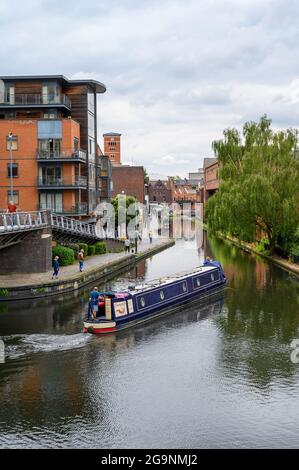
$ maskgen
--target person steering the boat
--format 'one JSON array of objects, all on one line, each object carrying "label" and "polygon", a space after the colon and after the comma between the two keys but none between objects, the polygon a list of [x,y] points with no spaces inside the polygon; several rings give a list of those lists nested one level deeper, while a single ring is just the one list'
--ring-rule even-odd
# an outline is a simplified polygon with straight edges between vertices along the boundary
[{"label": "person steering the boat", "polygon": [[95,320],[98,311],[98,307],[100,294],[98,291],[98,287],[93,287],[95,288],[91,291],[89,300],[91,308],[92,314],[92,318],[94,318]]}]

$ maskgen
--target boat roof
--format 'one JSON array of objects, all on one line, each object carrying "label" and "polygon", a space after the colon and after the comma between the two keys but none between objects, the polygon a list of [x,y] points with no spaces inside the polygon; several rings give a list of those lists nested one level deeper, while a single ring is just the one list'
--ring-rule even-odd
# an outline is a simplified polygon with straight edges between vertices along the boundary
[{"label": "boat roof", "polygon": [[193,275],[194,275],[211,271],[219,269],[215,266],[201,266],[191,271],[185,272],[174,275],[162,277],[162,278],[142,283],[143,284],[136,285],[134,289],[130,290],[130,293],[136,293],[157,287],[164,286],[180,279],[185,279]]}]

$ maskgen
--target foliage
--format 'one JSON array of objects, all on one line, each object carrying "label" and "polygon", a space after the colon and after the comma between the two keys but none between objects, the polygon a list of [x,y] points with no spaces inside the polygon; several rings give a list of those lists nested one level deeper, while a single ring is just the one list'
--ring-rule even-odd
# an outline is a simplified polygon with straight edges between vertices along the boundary
[{"label": "foliage", "polygon": [[98,242],[94,245],[95,247],[95,254],[99,255],[107,253],[106,252],[106,246],[104,242]]},{"label": "foliage", "polygon": [[1,288],[0,291],[0,297],[7,297],[8,295],[8,290],[4,288]]},{"label": "foliage", "polygon": [[271,128],[271,121],[264,115],[258,123],[248,122],[244,125],[242,133],[235,129],[228,129],[224,131],[224,139],[213,142],[213,148],[220,165],[220,177],[221,183],[219,191],[208,200],[206,207],[206,215],[209,227],[214,232],[221,231],[237,237],[242,240],[250,242],[255,241],[257,229],[268,238],[270,252],[282,241],[292,240],[299,222],[299,161],[297,147],[298,138],[296,130],[288,129],[284,131],[274,132]]},{"label": "foliage", "polygon": [[255,251],[259,253],[265,254],[269,253],[270,249],[270,244],[268,239],[269,238],[263,237],[259,242],[255,248]]},{"label": "foliage", "polygon": [[97,248],[93,245],[88,245],[88,249],[87,254],[88,256],[92,256],[95,255],[96,249]]},{"label": "foliage", "polygon": [[54,259],[55,256],[59,256],[59,265],[61,266],[65,266],[73,264],[75,260],[74,252],[72,249],[62,246],[57,246],[52,248],[52,258]]},{"label": "foliage", "polygon": [[119,195],[117,196],[111,200],[111,205],[112,203],[115,213],[115,226],[118,227],[118,216],[119,202],[121,197],[125,197],[126,213],[126,226],[127,224],[127,227],[131,220],[138,216],[139,212],[137,208],[136,209],[135,214],[128,214],[128,208],[137,202],[135,198],[132,196],[125,196]]},{"label": "foliage", "polygon": [[80,245],[77,243],[73,243],[69,242],[67,243],[63,243],[63,245],[61,245],[72,249],[75,253],[79,252],[80,248]]},{"label": "foliage", "polygon": [[144,184],[149,184],[149,176],[146,169],[144,167]]}]

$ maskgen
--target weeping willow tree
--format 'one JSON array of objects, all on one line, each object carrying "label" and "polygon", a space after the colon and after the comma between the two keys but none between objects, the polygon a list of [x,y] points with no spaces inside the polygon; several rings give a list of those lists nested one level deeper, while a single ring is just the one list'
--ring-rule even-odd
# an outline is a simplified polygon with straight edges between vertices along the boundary
[{"label": "weeping willow tree", "polygon": [[294,239],[294,235],[299,224],[299,159],[297,147],[298,138],[297,131],[291,129],[275,132],[271,129],[271,121],[264,115],[258,123],[250,122],[245,124],[241,132],[235,129],[225,129],[223,139],[213,142],[213,149],[220,166],[220,178],[221,182],[219,191],[207,201],[206,214],[209,227],[214,232],[220,231],[235,236],[244,241],[252,242],[256,240],[257,227],[268,239],[271,252],[278,245],[286,245]]}]

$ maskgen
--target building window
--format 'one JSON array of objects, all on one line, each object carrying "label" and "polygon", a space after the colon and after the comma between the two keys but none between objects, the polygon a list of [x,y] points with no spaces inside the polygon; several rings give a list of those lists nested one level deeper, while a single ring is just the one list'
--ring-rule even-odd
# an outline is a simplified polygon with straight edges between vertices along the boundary
[{"label": "building window", "polygon": [[111,153],[110,158],[112,161],[115,161],[115,156],[116,155],[112,154]]},{"label": "building window", "polygon": [[74,137],[74,149],[75,151],[79,150],[79,139],[76,137]]},{"label": "building window", "polygon": [[11,166],[12,168],[12,177],[15,178],[19,176],[18,173],[18,164],[14,163],[12,165],[8,164],[7,165],[7,176],[10,177],[11,175]]},{"label": "building window", "polygon": [[13,196],[12,196],[10,191],[7,191],[7,203],[10,203],[8,202],[13,201],[14,204],[18,205],[19,203],[19,191],[13,191]]},{"label": "building window", "polygon": [[14,135],[12,135],[11,138],[8,135],[6,138],[6,147],[9,152],[10,149],[10,144],[12,150],[18,150],[18,136]]},{"label": "building window", "polygon": [[58,115],[57,116],[57,111],[55,110],[49,110],[44,112],[44,119],[57,119]]}]

